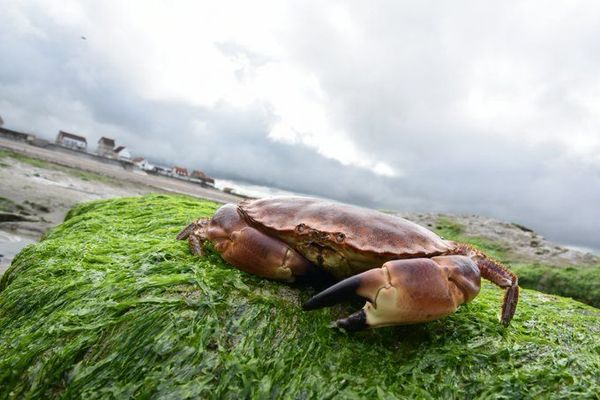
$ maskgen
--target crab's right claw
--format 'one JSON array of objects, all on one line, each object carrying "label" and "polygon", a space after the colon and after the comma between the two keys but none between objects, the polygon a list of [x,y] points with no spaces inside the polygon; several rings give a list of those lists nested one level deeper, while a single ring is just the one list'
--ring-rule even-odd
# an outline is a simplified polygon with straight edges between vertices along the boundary
[{"label": "crab's right claw", "polygon": [[473,261],[464,256],[444,256],[431,258],[387,261],[381,268],[372,269],[344,280],[316,295],[304,304],[304,309],[309,310],[329,306],[349,299],[356,294],[368,300],[363,308],[347,317],[336,321],[335,325],[349,331],[353,331],[373,327],[377,327],[425,322],[440,318],[454,312],[459,305],[472,299],[478,293],[480,280],[479,271]]},{"label": "crab's right claw", "polygon": [[348,278],[339,282],[314,296],[303,305],[304,310],[311,310],[326,307],[349,300],[357,295],[367,300],[365,307],[345,318],[337,320],[334,325],[342,328],[348,331],[355,331],[364,329],[370,326],[367,320],[367,315],[365,311],[368,305],[374,302],[380,289],[388,286],[387,270],[384,268],[376,268]]}]

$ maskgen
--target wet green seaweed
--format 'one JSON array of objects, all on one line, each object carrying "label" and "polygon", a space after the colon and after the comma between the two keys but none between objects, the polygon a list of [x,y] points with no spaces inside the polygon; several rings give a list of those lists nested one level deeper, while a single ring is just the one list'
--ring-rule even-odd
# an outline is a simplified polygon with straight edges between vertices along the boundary
[{"label": "wet green seaweed", "polygon": [[48,233],[42,241],[21,251],[0,282],[0,398],[292,398],[296,399],[359,398],[598,398],[600,361],[600,315],[597,309],[566,299],[525,289],[511,327],[503,328],[496,319],[502,293],[486,283],[477,299],[448,318],[423,325],[387,328],[351,334],[327,327],[330,321],[360,306],[356,304],[303,313],[299,305],[313,293],[313,289],[263,280],[231,268],[209,247],[207,258],[199,259],[190,254],[186,243],[173,240],[179,229],[192,219],[212,214],[217,204],[178,196],[153,195],[144,197],[98,201],[73,208],[65,222]]}]

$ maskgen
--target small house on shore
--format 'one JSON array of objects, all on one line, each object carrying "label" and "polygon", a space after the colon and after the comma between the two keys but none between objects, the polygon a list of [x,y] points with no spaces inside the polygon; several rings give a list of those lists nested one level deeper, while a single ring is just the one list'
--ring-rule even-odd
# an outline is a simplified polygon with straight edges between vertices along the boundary
[{"label": "small house on shore", "polygon": [[159,174],[163,175],[170,176],[173,174],[173,170],[171,168],[159,165],[155,165],[154,168],[155,171]]},{"label": "small house on shore", "polygon": [[101,137],[98,142],[97,149],[96,153],[100,156],[110,158],[116,158],[115,155],[114,151],[115,147],[115,141],[112,139],[104,137]]},{"label": "small house on shore", "polygon": [[134,165],[143,170],[149,172],[156,172],[156,167],[153,165],[148,161],[142,157],[136,157],[131,160]]},{"label": "small house on shore", "polygon": [[70,148],[76,150],[83,151],[87,151],[87,141],[85,137],[67,132],[60,130],[56,138],[55,143],[60,146]]},{"label": "small house on shore", "polygon": [[115,158],[117,158],[123,160],[129,160],[131,159],[131,155],[128,150],[125,146],[118,146],[118,147],[114,149]]},{"label": "small house on shore", "polygon": [[191,178],[200,180],[204,182],[205,183],[209,183],[214,185],[215,182],[213,178],[207,175],[202,171],[198,170],[194,170],[190,176]]},{"label": "small house on shore", "polygon": [[172,170],[175,175],[186,177],[188,176],[188,172],[187,168],[182,167],[174,166]]}]

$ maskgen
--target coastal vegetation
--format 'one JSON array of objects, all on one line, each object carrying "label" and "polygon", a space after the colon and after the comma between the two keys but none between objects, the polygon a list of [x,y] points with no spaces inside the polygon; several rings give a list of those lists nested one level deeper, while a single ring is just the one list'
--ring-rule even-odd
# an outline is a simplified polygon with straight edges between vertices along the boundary
[{"label": "coastal vegetation", "polygon": [[[496,320],[502,292],[488,283],[477,298],[449,317],[426,324],[378,329],[350,334],[329,327],[329,322],[361,306],[359,302],[306,313],[299,306],[315,292],[311,287],[269,281],[246,274],[225,264],[208,244],[206,258],[191,256],[186,242],[174,240],[178,231],[193,219],[211,214],[219,205],[182,196],[150,195],[142,197],[102,200],[78,205],[68,213],[65,222],[48,232],[41,241],[22,250],[0,282],[0,398],[321,398],[598,398],[600,357],[597,339],[600,333],[600,310],[573,300],[524,289],[513,323],[506,329]],[[460,230],[447,224],[440,227],[449,235],[461,235]],[[502,259],[502,249],[484,248],[498,258]],[[469,242],[479,247],[491,244]]]},{"label": "coastal vegetation", "polygon": [[523,262],[509,253],[508,249],[498,244],[476,236],[466,235],[464,227],[448,216],[438,218],[433,230],[446,239],[470,244],[503,263],[507,264],[519,277],[519,283],[521,287],[533,289],[543,292],[572,298],[600,308],[600,265],[555,265],[539,262]]}]

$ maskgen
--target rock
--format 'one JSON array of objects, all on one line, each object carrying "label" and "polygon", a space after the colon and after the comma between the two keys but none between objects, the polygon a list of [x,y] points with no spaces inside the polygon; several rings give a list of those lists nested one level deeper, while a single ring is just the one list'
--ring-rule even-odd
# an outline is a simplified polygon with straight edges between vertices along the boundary
[{"label": "rock", "polygon": [[36,222],[37,220],[38,219],[28,217],[28,216],[20,214],[21,213],[4,212],[0,212],[0,222],[6,222],[23,221]]},{"label": "rock", "polygon": [[529,232],[531,233],[535,232],[533,230],[522,225],[516,223],[512,223],[513,226],[525,232]]},{"label": "rock", "polygon": [[491,218],[474,215],[456,215],[429,213],[396,213],[396,214],[434,230],[446,239],[466,241],[471,240],[475,243],[483,241],[493,244],[499,249],[504,249],[502,253],[503,260],[507,262],[530,263],[544,263],[559,266],[576,265],[580,266],[587,265],[591,266],[600,265],[600,256],[560,246],[545,239],[531,229],[515,223],[507,223]]},{"label": "rock", "polygon": [[51,211],[49,207],[32,201],[26,200],[23,202],[33,209],[37,211],[40,211],[46,213],[52,212]]},{"label": "rock", "polygon": [[502,298],[499,290],[487,284],[474,301],[445,319],[422,325],[386,328],[351,334],[328,327],[330,321],[361,306],[357,303],[313,312],[303,312],[299,306],[314,293],[311,288],[263,280],[229,267],[208,245],[206,258],[192,257],[185,242],[174,240],[176,233],[191,220],[211,214],[218,205],[185,197],[156,195],[139,198],[117,199],[82,204],[70,211],[65,222],[48,233],[40,243],[22,250],[0,282],[0,393],[18,398],[304,398],[593,398],[599,393],[597,339],[600,333],[600,311],[575,301],[524,289],[512,324],[504,329],[495,318]]}]

